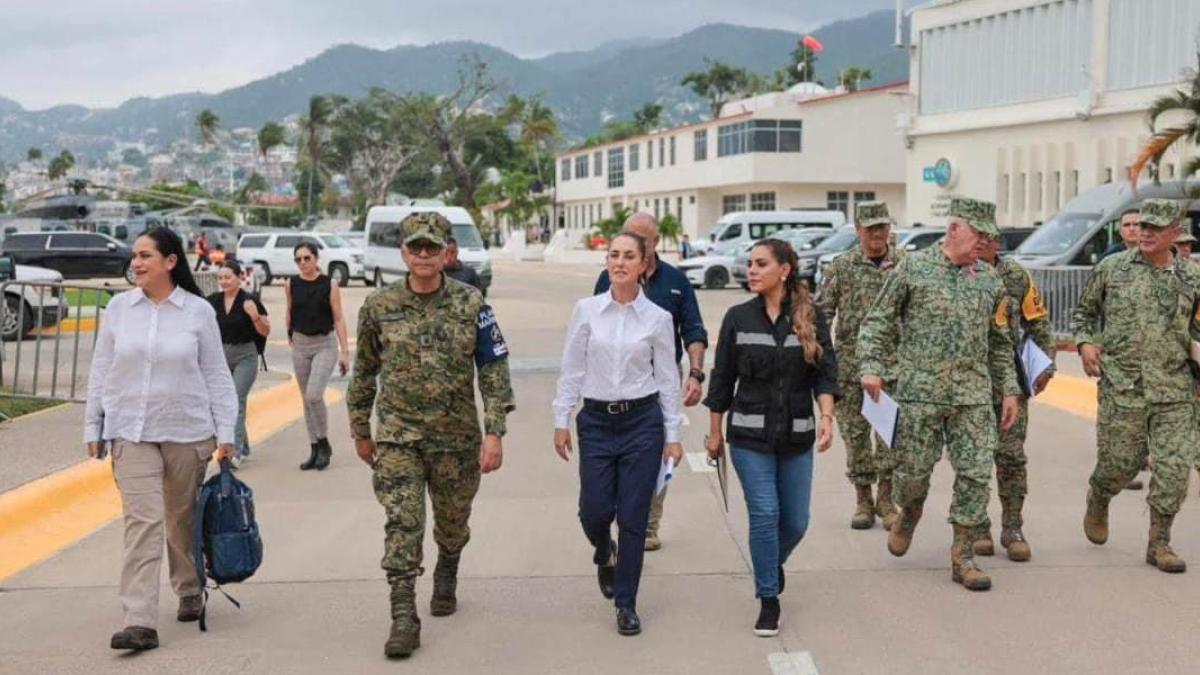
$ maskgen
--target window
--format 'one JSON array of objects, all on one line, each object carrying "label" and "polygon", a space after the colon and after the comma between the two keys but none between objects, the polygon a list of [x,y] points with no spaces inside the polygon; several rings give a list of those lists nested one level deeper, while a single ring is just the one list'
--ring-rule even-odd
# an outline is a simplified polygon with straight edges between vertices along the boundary
[{"label": "window", "polygon": [[1079,170],[1073,170],[1071,177],[1071,188],[1070,193],[1072,198],[1078,196],[1079,192]]},{"label": "window", "polygon": [[654,201],[654,215],[656,219],[660,217],[660,199],[656,198]]},{"label": "window", "polygon": [[595,151],[593,155],[593,174],[595,177],[599,177],[603,175],[603,155],[602,151]]},{"label": "window", "polygon": [[728,156],[752,152],[801,152],[801,140],[802,122],[797,120],[753,120],[718,127],[718,157]]},{"label": "window", "polygon": [[608,151],[608,172],[607,176],[609,189],[624,187],[624,146],[619,146]]},{"label": "window", "polygon": [[653,140],[647,140],[647,168],[649,169],[653,168],[654,164],[654,153]]},{"label": "window", "polygon": [[1104,184],[1108,184],[1113,182],[1113,169],[1110,167],[1105,169]]},{"label": "window", "polygon": [[1009,192],[1010,178],[1009,174],[1004,174],[998,179],[997,194],[997,203],[998,211],[1002,212],[1007,212],[1009,208]]},{"label": "window", "polygon": [[659,138],[658,143],[658,158],[659,166],[665,166],[665,138]]},{"label": "window", "polygon": [[561,160],[560,173],[560,179],[563,181],[567,181],[571,179],[571,162],[569,158],[564,158]]},{"label": "window", "polygon": [[673,167],[676,163],[676,136],[671,136],[669,143],[669,153],[670,163]]},{"label": "window", "polygon": [[694,161],[705,161],[707,158],[707,129],[694,131]]},{"label": "window", "polygon": [[1013,198],[1014,204],[1014,210],[1019,213],[1024,212],[1026,208],[1025,193],[1026,195],[1026,174],[1022,173],[1017,175],[1017,182],[1014,188],[1014,194]]},{"label": "window", "polygon": [[629,165],[628,169],[630,172],[639,170],[639,164],[640,144],[633,144],[629,146]]},{"label": "window", "polygon": [[56,234],[50,237],[49,249],[102,250],[106,248],[106,240],[86,233],[74,233],[72,234]]},{"label": "window", "polygon": [[1062,175],[1061,171],[1055,171],[1052,175],[1052,181],[1050,187],[1050,201],[1049,208],[1052,212],[1057,213],[1061,206]]},{"label": "window", "polygon": [[876,201],[876,193],[873,191],[856,191],[854,194],[855,205],[862,202],[872,201]]},{"label": "window", "polygon": [[1043,206],[1043,173],[1038,171],[1035,175],[1035,182],[1032,187],[1033,206],[1032,210],[1036,213],[1041,213]]},{"label": "window", "polygon": [[783,230],[792,228],[794,224],[772,223],[751,223],[749,227],[750,238],[754,240],[763,239]]},{"label": "window", "polygon": [[[741,236],[742,226],[740,223],[733,223],[726,228],[722,233],[719,240],[724,241],[736,239]],[[743,197],[739,195],[738,197]]]},{"label": "window", "polygon": [[579,179],[588,178],[588,157],[585,155],[580,155],[575,157],[575,177]]},{"label": "window", "polygon": [[676,201],[676,205],[677,209],[676,214],[681,230],[683,226],[682,207],[682,197],[677,197]]},{"label": "window", "polygon": [[829,191],[827,194],[827,208],[830,210],[839,210],[849,218],[849,192],[845,191]]},{"label": "window", "polygon": [[639,200],[635,199],[633,203],[633,210],[635,213],[638,212],[639,208]]},{"label": "window", "polygon": [[262,248],[266,243],[269,238],[269,235],[247,235],[242,237],[239,244],[239,248]]},{"label": "window", "polygon": [[745,211],[746,201],[745,195],[740,194],[738,195],[726,195],[722,197],[722,215],[735,212]]},{"label": "window", "polygon": [[35,234],[10,236],[4,240],[4,251],[24,251],[43,250],[46,248],[49,235],[43,234]]},{"label": "window", "polygon": [[753,152],[778,152],[778,121],[772,120],[754,120],[751,124],[753,131],[753,138],[751,146]]},{"label": "window", "polygon": [[588,208],[587,225],[590,227],[594,221],[594,205],[589,203]]},{"label": "window", "polygon": [[775,192],[761,192],[750,194],[750,211],[768,211],[775,210],[776,206],[776,197]]},{"label": "window", "polygon": [[399,222],[375,222],[371,224],[368,240],[369,245],[379,247],[396,248],[400,248],[403,240],[403,236]]},{"label": "window", "polygon": [[779,123],[779,152],[801,152],[802,148],[802,121],[798,120],[781,120]]}]

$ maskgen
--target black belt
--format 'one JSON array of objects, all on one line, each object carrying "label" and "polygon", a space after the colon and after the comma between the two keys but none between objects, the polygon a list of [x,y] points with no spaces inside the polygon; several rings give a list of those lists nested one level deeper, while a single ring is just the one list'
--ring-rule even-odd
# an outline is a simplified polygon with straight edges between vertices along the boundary
[{"label": "black belt", "polygon": [[658,392],[636,399],[617,401],[603,401],[584,398],[584,408],[596,412],[612,415],[622,415],[631,412],[644,406],[657,403],[659,396]]}]

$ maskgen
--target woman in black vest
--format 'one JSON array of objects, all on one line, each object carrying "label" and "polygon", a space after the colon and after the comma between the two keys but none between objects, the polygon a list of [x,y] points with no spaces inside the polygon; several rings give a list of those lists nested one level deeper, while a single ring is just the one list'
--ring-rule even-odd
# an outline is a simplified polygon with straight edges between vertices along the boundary
[{"label": "woman in black vest", "polygon": [[236,455],[231,461],[236,469],[251,453],[245,426],[247,397],[257,378],[258,343],[265,340],[270,331],[267,311],[257,296],[248,293],[241,288],[242,268],[236,260],[229,260],[223,263],[218,273],[218,284],[221,290],[207,297],[215,310],[226,360],[232,374],[238,398],[238,415],[235,436]]},{"label": "woman in black vest", "polygon": [[[765,638],[778,634],[780,608],[777,596],[784,590],[783,565],[804,536],[809,522],[814,442],[821,453],[831,446],[835,398],[840,397],[836,382],[836,361],[827,327],[798,272],[797,256],[789,244],[767,238],[751,248],[748,273],[750,290],[757,294],[754,299],[728,309],[722,324],[705,405],[711,410],[707,452],[715,458],[725,451],[722,423],[727,411],[730,457],[743,488],[750,522],[749,542],[757,596],[762,604],[754,633]],[[814,415],[814,397],[819,405],[819,418]]]},{"label": "woman in black vest", "polygon": [[335,365],[344,376],[349,368],[348,338],[342,310],[342,302],[339,287],[331,282],[329,277],[320,273],[317,246],[310,242],[303,242],[294,248],[294,258],[300,274],[289,279],[286,285],[288,339],[292,349],[293,366],[304,401],[305,420],[310,440],[310,457],[300,465],[301,470],[324,470],[330,462],[332,448],[328,440],[327,410],[324,401],[324,394]]}]

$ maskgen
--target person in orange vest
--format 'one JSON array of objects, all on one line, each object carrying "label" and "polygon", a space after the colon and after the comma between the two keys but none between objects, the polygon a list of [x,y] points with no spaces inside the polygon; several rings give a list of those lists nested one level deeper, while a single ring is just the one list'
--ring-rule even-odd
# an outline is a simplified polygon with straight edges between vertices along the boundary
[{"label": "person in orange vest", "polygon": [[205,232],[200,232],[197,236],[194,244],[197,257],[196,265],[193,271],[199,271],[203,265],[210,264],[208,244],[207,238]]}]

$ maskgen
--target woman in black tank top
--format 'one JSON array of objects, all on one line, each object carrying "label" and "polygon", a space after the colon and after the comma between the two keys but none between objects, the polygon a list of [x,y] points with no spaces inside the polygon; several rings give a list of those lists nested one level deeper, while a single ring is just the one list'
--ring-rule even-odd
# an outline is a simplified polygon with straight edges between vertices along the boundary
[{"label": "woman in black tank top", "polygon": [[330,462],[332,448],[328,440],[328,425],[324,394],[335,365],[344,377],[349,368],[348,338],[342,310],[342,302],[339,287],[332,283],[328,276],[320,274],[317,247],[310,242],[303,242],[294,249],[294,259],[301,274],[289,279],[285,288],[287,303],[286,319],[294,369],[304,401],[305,420],[310,440],[310,457],[299,466],[303,470],[324,470]]}]

